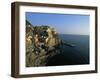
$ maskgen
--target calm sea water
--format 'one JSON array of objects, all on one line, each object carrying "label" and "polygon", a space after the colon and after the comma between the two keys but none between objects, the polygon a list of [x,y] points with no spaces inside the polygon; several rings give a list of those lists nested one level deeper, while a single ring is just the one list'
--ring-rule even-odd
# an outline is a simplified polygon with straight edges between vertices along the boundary
[{"label": "calm sea water", "polygon": [[87,35],[72,35],[60,34],[59,37],[61,39],[65,42],[69,44],[76,45],[74,47],[64,46],[66,45],[61,45],[61,47],[60,47],[62,51],[61,52],[61,53],[57,55],[50,59],[48,63],[47,62],[47,66],[51,66],[62,65],[74,65],[85,64],[89,64],[89,36]]}]

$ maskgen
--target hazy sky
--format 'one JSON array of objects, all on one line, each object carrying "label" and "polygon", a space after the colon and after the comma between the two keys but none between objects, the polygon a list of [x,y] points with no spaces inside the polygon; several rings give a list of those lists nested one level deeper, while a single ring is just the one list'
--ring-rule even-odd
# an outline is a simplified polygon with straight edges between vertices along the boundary
[{"label": "hazy sky", "polygon": [[67,14],[52,14],[44,13],[40,13],[26,12],[26,20],[28,20],[33,26],[40,25],[47,25],[52,27],[56,29],[55,30],[59,33],[64,34],[74,34],[85,35],[89,35],[89,15],[81,15]]}]

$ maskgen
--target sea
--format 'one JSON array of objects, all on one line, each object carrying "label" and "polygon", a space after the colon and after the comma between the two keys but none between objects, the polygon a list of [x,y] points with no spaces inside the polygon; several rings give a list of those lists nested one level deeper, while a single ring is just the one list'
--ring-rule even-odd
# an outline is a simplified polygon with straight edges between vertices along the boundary
[{"label": "sea", "polygon": [[47,64],[47,66],[53,66],[68,65],[76,65],[89,64],[89,35],[79,35],[65,34],[59,34],[59,39],[60,39],[66,43],[70,45],[75,45],[73,47],[69,46],[63,45],[60,46],[61,49],[61,53],[60,54],[56,55],[49,60]]}]

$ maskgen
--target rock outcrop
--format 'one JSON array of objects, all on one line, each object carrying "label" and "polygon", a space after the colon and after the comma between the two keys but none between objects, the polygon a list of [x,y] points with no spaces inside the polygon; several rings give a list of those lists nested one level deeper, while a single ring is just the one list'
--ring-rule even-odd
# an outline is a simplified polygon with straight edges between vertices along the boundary
[{"label": "rock outcrop", "polygon": [[60,41],[57,36],[57,34],[55,30],[49,26],[41,25],[43,26],[35,26],[31,25],[27,20],[26,23],[26,67],[33,67],[42,66],[46,66],[47,62],[54,56],[60,53],[59,45]]}]

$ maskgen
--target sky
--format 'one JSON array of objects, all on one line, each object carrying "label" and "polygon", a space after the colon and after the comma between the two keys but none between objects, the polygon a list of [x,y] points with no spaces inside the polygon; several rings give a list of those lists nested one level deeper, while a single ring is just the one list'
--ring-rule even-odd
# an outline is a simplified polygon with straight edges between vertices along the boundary
[{"label": "sky", "polygon": [[26,20],[27,20],[34,26],[47,25],[53,27],[58,33],[63,34],[67,34],[82,35],[89,35],[89,17],[91,16],[87,15],[83,15],[71,14],[57,14],[51,13],[53,14],[49,13],[40,13],[26,12],[25,16],[26,14]]}]

